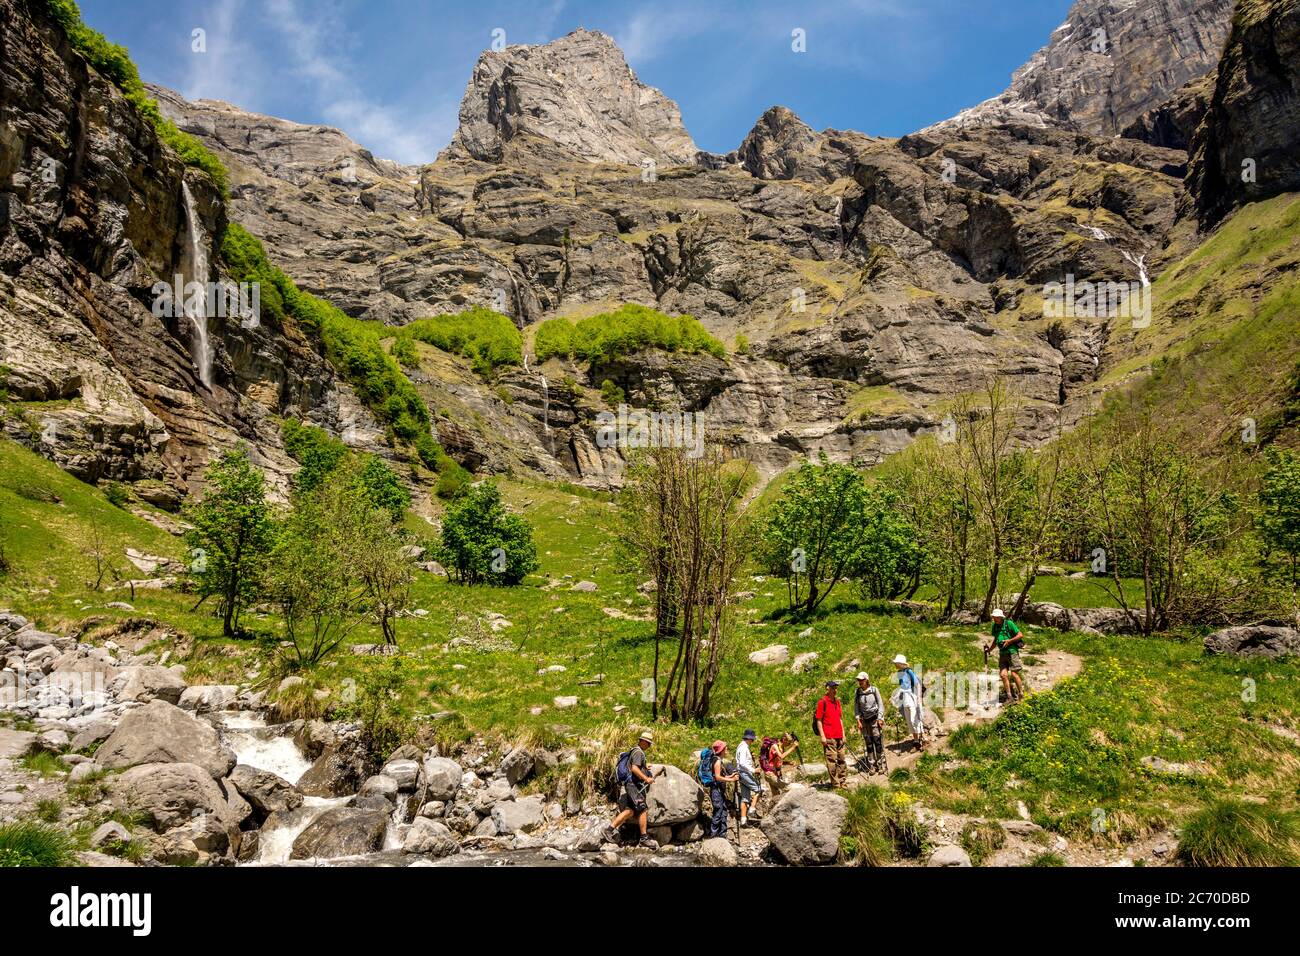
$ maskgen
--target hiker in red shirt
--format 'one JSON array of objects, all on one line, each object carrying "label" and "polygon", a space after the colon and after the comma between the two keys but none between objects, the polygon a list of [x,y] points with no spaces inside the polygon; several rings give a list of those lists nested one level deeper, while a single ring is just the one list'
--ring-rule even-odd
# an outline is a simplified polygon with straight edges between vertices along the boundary
[{"label": "hiker in red shirt", "polygon": [[839,681],[831,679],[826,682],[826,692],[816,705],[814,724],[822,743],[828,772],[832,787],[839,788],[845,786],[846,776],[845,745],[842,718],[842,706],[837,696]]}]

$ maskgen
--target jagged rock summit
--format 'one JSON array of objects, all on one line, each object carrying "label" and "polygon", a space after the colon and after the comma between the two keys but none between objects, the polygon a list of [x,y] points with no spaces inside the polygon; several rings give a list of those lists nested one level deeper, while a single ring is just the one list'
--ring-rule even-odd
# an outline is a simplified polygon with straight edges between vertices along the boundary
[{"label": "jagged rock summit", "polygon": [[1098,136],[1115,136],[1148,111],[1168,101],[1181,87],[1216,68],[1227,35],[1234,5],[1233,0],[1078,0],[1045,46],[1015,72],[1008,90],[927,129],[927,133],[1007,124],[1037,126],[1060,125]]},{"label": "jagged rock summit", "polygon": [[636,77],[615,41],[606,34],[580,29],[543,45],[511,45],[500,51],[484,51],[475,67],[460,106],[458,130],[444,156],[455,158],[463,155],[488,162],[500,162],[511,143],[526,143],[533,138],[545,140],[586,161],[639,165],[649,159],[660,165],[694,164],[699,151],[683,125],[678,105]]}]

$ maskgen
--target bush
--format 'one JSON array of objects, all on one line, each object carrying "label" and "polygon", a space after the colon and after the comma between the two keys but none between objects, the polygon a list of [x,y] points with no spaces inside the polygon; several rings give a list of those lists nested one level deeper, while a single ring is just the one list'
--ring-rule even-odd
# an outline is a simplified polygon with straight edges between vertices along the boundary
[{"label": "bush", "polygon": [[608,407],[613,408],[625,403],[626,399],[624,390],[610,379],[605,379],[601,384],[601,389],[602,399]]},{"label": "bush", "polygon": [[295,419],[287,419],[282,423],[281,432],[286,451],[301,467],[292,479],[293,490],[299,493],[309,493],[319,486],[327,476],[333,472],[349,453],[346,445],[319,428],[302,423]]},{"label": "bush", "polygon": [[119,508],[125,509],[130,500],[130,491],[122,483],[115,481],[110,481],[104,487],[104,493],[106,498],[110,503]]},{"label": "bush", "polygon": [[1066,866],[1066,860],[1059,853],[1048,851],[1036,855],[1031,859],[1028,865],[1032,867],[1062,867]]},{"label": "bush", "polygon": [[740,355],[748,355],[750,350],[750,344],[748,338],[742,334],[738,334],[735,338],[735,352]]},{"label": "bush", "polygon": [[849,805],[841,843],[841,861],[866,866],[884,866],[894,857],[916,858],[924,852],[929,843],[927,831],[917,819],[909,798],[903,793],[869,785],[845,793]]},{"label": "bush", "polygon": [[326,357],[352,387],[378,420],[388,426],[399,440],[414,445],[418,456],[428,465],[430,419],[428,409],[398,363],[381,345],[388,330],[377,323],[355,320],[328,302],[301,291],[281,270],[271,265],[260,242],[240,226],[230,223],[222,240],[222,257],[235,281],[258,281],[263,311],[272,316],[292,315],[302,326],[319,335]]},{"label": "bush", "polygon": [[1206,867],[1234,867],[1247,866],[1290,867],[1300,864],[1300,823],[1295,815],[1272,806],[1222,798],[1210,804],[1187,821],[1181,832],[1177,856],[1186,865]]},{"label": "bush", "polygon": [[414,337],[408,333],[404,332],[396,336],[390,349],[390,354],[405,368],[416,368],[419,364],[419,355],[415,343]]},{"label": "bush", "polygon": [[74,860],[74,843],[70,836],[54,827],[39,821],[17,821],[0,826],[0,867],[59,867],[71,865]]},{"label": "bush", "polygon": [[691,315],[671,316],[641,305],[627,304],[615,311],[582,319],[574,325],[566,319],[551,319],[539,326],[534,342],[534,349],[539,362],[551,357],[582,359],[593,363],[610,360],[622,355],[655,348],[688,354],[707,353],[720,358],[726,355],[725,347]]},{"label": "bush", "polygon": [[441,452],[435,464],[436,469],[439,473],[439,479],[435,488],[435,495],[448,501],[455,498],[473,481],[473,476],[457,462]]},{"label": "bush", "polygon": [[500,585],[516,585],[538,566],[531,528],[523,519],[507,512],[495,482],[486,481],[479,485],[467,487],[448,508],[443,520],[441,556],[444,564],[461,583],[486,583]]},{"label": "bush", "polygon": [[497,312],[481,307],[475,307],[460,313],[424,318],[411,323],[404,328],[403,333],[446,352],[470,359],[475,372],[485,376],[490,375],[497,367],[522,364],[522,337],[511,319]]},{"label": "bush", "polygon": [[973,865],[979,866],[1006,844],[1006,833],[1002,826],[992,821],[968,822],[960,834],[959,843],[969,856]]},{"label": "bush", "polygon": [[162,115],[155,100],[148,96],[136,68],[125,47],[108,41],[103,34],[85,25],[75,0],[45,0],[46,9],[63,30],[70,44],[101,74],[119,88],[141,117],[153,126],[162,142],[174,150],[185,164],[201,169],[211,177],[223,195],[228,195],[228,174],[223,164],[194,137],[180,130]]}]

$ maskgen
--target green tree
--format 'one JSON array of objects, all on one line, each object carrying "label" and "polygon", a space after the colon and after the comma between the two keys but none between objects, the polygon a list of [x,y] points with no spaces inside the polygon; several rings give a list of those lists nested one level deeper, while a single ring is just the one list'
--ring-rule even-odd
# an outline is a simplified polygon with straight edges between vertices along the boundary
[{"label": "green tree", "polygon": [[1300,456],[1289,450],[1270,449],[1267,455],[1267,468],[1263,476],[1259,496],[1262,512],[1259,519],[1259,528],[1270,558],[1274,555],[1280,557],[1285,566],[1286,576],[1292,589],[1300,585]]},{"label": "green tree", "polygon": [[460,582],[473,584],[516,585],[539,566],[529,523],[505,510],[499,490],[494,482],[486,481],[476,486],[469,486],[450,504],[443,520],[441,554],[443,562]]},{"label": "green tree", "polygon": [[357,475],[357,479],[369,502],[387,514],[392,522],[399,522],[410,504],[410,494],[394,470],[382,459],[375,455],[367,455]]},{"label": "green tree", "polygon": [[914,594],[920,583],[923,564],[922,546],[919,534],[908,515],[901,509],[898,495],[891,489],[879,484],[870,484],[866,487],[864,517],[867,532],[850,571],[865,595],[877,599],[893,599],[906,592]]},{"label": "green tree", "polygon": [[864,475],[849,465],[830,463],[822,452],[816,465],[805,459],[784,486],[765,518],[762,535],[764,560],[771,572],[787,579],[789,609],[803,617],[813,612],[830,594],[838,583],[852,577],[867,536],[867,493]]},{"label": "green tree", "polygon": [[202,601],[214,596],[219,599],[218,611],[223,621],[223,634],[229,638],[237,634],[240,612],[257,596],[266,568],[266,561],[274,542],[274,518],[266,493],[264,475],[251,462],[247,450],[241,447],[223,454],[204,474],[205,489],[201,499],[185,508],[185,517],[191,527],[185,536],[190,552],[189,571]]}]

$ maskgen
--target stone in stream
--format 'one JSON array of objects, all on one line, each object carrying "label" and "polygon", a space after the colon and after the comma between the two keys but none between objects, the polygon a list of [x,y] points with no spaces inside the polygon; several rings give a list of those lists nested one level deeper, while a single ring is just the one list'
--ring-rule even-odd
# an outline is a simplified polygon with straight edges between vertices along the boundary
[{"label": "stone in stream", "polygon": [[697,859],[701,865],[713,867],[730,867],[738,865],[738,857],[735,849],[726,838],[716,837],[704,840],[697,853]]},{"label": "stone in stream", "polygon": [[297,787],[305,796],[326,797],[348,796],[357,792],[365,778],[365,760],[355,742],[344,740],[327,747],[297,782]]},{"label": "stone in stream", "polygon": [[381,797],[391,805],[396,803],[399,788],[396,780],[384,774],[378,774],[367,779],[357,793],[358,799],[373,796]]},{"label": "stone in stream", "polygon": [[97,765],[107,770],[123,769],[139,765],[171,762],[193,764],[203,767],[213,778],[225,777],[236,764],[236,756],[221,740],[215,728],[164,701],[154,700],[143,707],[132,710],[125,714],[114,731],[97,750],[95,757]]},{"label": "stone in stream", "polygon": [[816,865],[833,863],[837,859],[840,839],[848,809],[848,802],[837,794],[802,787],[788,791],[762,821],[761,828],[777,853],[785,862],[795,865]]},{"label": "stone in stream", "polygon": [[184,824],[197,815],[212,815],[230,826],[238,826],[242,809],[234,806],[206,768],[188,763],[152,763],[132,767],[110,782],[110,797],[114,805],[125,812],[141,813],[156,832],[163,832]]},{"label": "stone in stream", "polygon": [[491,811],[491,819],[495,825],[495,833],[501,835],[532,832],[542,826],[545,821],[543,799],[539,794],[510,801],[501,801],[495,804]]},{"label": "stone in stream", "polygon": [[702,808],[703,792],[693,777],[674,766],[650,764],[649,769],[654,778],[646,793],[646,800],[648,812],[648,825],[653,827],[670,826],[685,823],[698,817]]},{"label": "stone in stream", "polygon": [[362,855],[378,851],[382,847],[389,820],[388,814],[378,811],[336,806],[321,813],[295,838],[289,859],[323,859]]},{"label": "stone in stream", "polygon": [[234,685],[198,685],[186,687],[182,692],[178,702],[179,708],[199,714],[213,713],[230,709],[238,694],[238,688]]},{"label": "stone in stream", "polygon": [[381,774],[395,782],[399,792],[410,792],[417,789],[420,777],[420,764],[411,759],[390,759],[382,769]]},{"label": "stone in stream", "polygon": [[425,759],[424,764],[427,792],[427,799],[446,802],[453,800],[461,787],[464,772],[457,762],[445,757],[432,756]]},{"label": "stone in stream", "polygon": [[445,857],[459,852],[459,846],[450,829],[442,823],[420,816],[413,822],[404,839],[402,849],[404,853],[429,855],[435,857]]},{"label": "stone in stream", "polygon": [[295,809],[303,804],[304,797],[288,781],[269,771],[257,769],[246,765],[236,765],[228,780],[250,804],[261,820],[275,812]]}]

